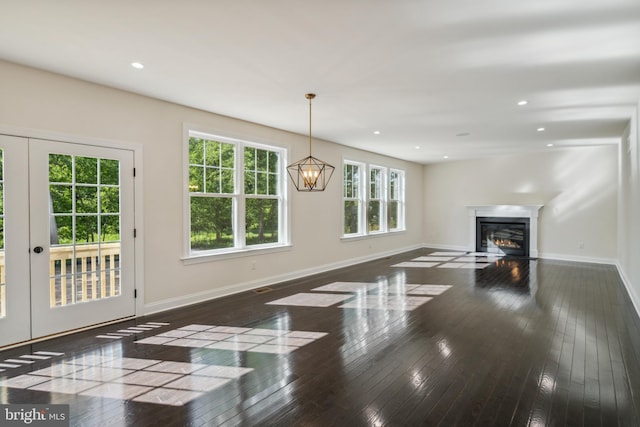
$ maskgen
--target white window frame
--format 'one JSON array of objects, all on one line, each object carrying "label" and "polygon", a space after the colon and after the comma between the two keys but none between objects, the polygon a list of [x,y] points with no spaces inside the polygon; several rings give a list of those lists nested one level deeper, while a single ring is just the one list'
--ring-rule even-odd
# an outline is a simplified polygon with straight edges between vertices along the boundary
[{"label": "white window frame", "polygon": [[[405,197],[405,170],[345,159],[343,159],[343,166],[342,170],[343,176],[342,230],[342,239],[349,239],[387,234],[397,232],[405,231],[405,208],[406,204]],[[347,199],[345,196],[345,165],[354,165],[360,168],[360,177],[358,196]],[[359,213],[358,229],[357,233],[345,234],[345,202],[348,200],[357,200],[359,204],[358,215]],[[397,174],[399,187],[398,200],[398,220],[397,227],[391,228],[389,222],[389,205],[392,201],[391,196],[391,174]],[[369,231],[369,203],[374,200],[380,201],[381,207],[380,230]],[[381,175],[380,192],[381,198],[371,198],[371,170],[381,170]]]},{"label": "white window frame", "polygon": [[[268,251],[281,250],[290,246],[290,230],[288,189],[286,169],[288,149],[284,147],[269,143],[257,142],[220,135],[216,132],[207,132],[190,126],[185,128],[183,142],[183,249],[185,262],[200,262],[232,256],[241,256],[254,253],[258,251]],[[224,194],[232,199],[232,221],[234,246],[226,248],[191,251],[191,214],[190,210],[191,194],[189,187],[189,142],[191,137],[202,138],[223,143],[233,144],[235,148],[235,184],[234,193]],[[279,154],[278,176],[277,183],[277,196],[265,196],[270,199],[278,198],[278,242],[247,245],[246,240],[246,231],[245,210],[247,198],[261,198],[261,195],[245,194],[244,183],[244,147],[257,148],[263,150],[274,151]]]},{"label": "white window frame", "polygon": [[[366,234],[366,201],[365,192],[367,188],[366,185],[366,177],[367,169],[364,163],[354,161],[344,160],[342,170],[343,177],[342,182],[342,192],[343,196],[342,211],[341,216],[342,214],[342,234],[344,237],[357,236],[361,236]],[[357,213],[358,217],[357,222],[357,231],[354,233],[345,233],[345,205],[347,201],[354,201],[358,202]],[[345,187],[346,181],[345,168],[347,165],[354,166],[359,168],[358,177],[358,187],[354,194],[350,197],[345,197]]]},{"label": "white window frame", "polygon": [[386,221],[389,232],[400,231],[405,230],[405,207],[406,203],[405,198],[405,170],[390,168],[388,176],[387,195],[387,201],[386,205],[388,209],[388,205],[393,201],[391,194],[391,175],[395,173],[398,176],[399,196],[397,200],[398,204],[398,223],[396,228],[392,228],[389,226],[388,215],[388,210],[386,214]]},{"label": "white window frame", "polygon": [[[387,174],[388,169],[385,167],[374,165],[370,165],[367,169],[367,181],[366,214],[367,214],[366,221],[366,229],[368,234],[375,234],[384,233],[388,230],[387,223]],[[378,224],[379,228],[378,230],[370,230],[369,215],[370,213],[369,206],[372,201],[377,201],[380,203]],[[377,198],[372,196],[372,188],[374,184],[371,179],[371,175],[374,170],[380,171],[380,179],[378,191],[379,195]]]}]

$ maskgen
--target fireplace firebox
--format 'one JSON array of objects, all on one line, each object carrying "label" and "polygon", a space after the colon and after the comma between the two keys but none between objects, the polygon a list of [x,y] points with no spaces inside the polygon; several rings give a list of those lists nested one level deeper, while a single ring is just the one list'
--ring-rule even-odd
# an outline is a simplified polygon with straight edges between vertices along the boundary
[{"label": "fireplace firebox", "polygon": [[476,251],[481,252],[496,252],[511,255],[529,257],[529,252],[530,218],[508,217],[476,217]]},{"label": "fireplace firebox", "polygon": [[[467,205],[468,213],[468,243],[467,247],[469,251],[485,251],[478,242],[482,240],[482,234],[478,235],[478,218],[488,218],[492,219],[499,218],[498,222],[504,223],[511,219],[515,219],[519,223],[523,219],[528,221],[528,228],[524,228],[527,235],[527,244],[523,243],[525,250],[521,252],[526,257],[538,258],[538,232],[539,212],[543,205]],[[501,249],[492,247],[491,250],[497,252]],[[504,252],[512,252],[509,250],[504,250]],[[489,244],[485,250],[489,250]]]}]

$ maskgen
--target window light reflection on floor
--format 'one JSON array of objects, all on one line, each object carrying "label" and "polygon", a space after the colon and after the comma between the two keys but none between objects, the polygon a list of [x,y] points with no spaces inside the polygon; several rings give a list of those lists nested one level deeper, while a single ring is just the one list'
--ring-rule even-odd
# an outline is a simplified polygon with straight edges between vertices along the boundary
[{"label": "window light reflection on floor", "polygon": [[249,368],[132,358],[93,354],[74,359],[66,359],[49,367],[5,380],[0,381],[0,387],[16,388],[57,393],[75,394],[99,397],[129,400],[167,405],[181,406],[207,392],[222,386],[254,370]]}]

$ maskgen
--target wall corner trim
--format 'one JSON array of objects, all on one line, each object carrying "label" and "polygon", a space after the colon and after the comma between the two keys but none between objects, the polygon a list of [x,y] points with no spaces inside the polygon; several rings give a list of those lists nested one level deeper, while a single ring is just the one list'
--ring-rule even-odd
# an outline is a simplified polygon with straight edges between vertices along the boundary
[{"label": "wall corner trim", "polygon": [[617,268],[620,277],[629,296],[631,300],[637,315],[640,317],[640,297],[634,292],[633,287],[631,282],[626,275],[620,263],[616,262],[615,264]]}]

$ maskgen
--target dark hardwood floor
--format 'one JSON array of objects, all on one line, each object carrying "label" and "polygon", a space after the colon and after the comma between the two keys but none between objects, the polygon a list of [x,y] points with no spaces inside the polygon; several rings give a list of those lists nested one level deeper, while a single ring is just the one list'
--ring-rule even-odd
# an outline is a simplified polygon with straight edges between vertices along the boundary
[{"label": "dark hardwood floor", "polygon": [[[640,322],[614,266],[545,260],[513,259],[491,260],[487,268],[391,267],[437,251],[424,249],[273,286],[266,293],[247,292],[217,300],[0,352],[0,363],[38,352],[65,353],[0,371],[0,403],[70,404],[71,425],[96,426],[212,426],[216,425],[273,426],[635,426],[640,425]],[[170,396],[185,395],[183,404],[140,398],[143,388],[130,390],[129,398],[106,397],[91,387],[108,386],[118,391],[122,383],[138,383],[118,380],[118,375],[174,371],[144,366],[146,360],[193,363],[193,374],[181,379],[191,385],[147,385],[143,392],[165,390]],[[259,351],[257,346],[248,351],[199,347],[195,339],[223,340],[215,334],[225,329],[208,330],[202,335],[166,338],[157,336],[186,330],[191,335],[215,326],[250,328],[252,344],[237,339],[238,334],[223,341],[250,348],[272,331],[298,331],[278,342],[288,347],[264,346],[274,352],[285,347],[287,354]],[[298,293],[342,295],[345,300],[324,307],[265,304]],[[380,286],[349,293],[344,291],[315,291],[311,289],[335,282],[371,282]],[[69,392],[44,392],[27,384],[49,381],[43,368],[63,369],[54,375]],[[201,376],[205,365],[252,368],[229,376]],[[101,364],[118,368],[120,359],[141,365],[123,372],[84,371]],[[451,285],[447,291],[414,295],[406,285]],[[116,338],[96,338],[138,325],[154,325]],[[358,301],[356,308],[340,308],[340,304]],[[325,332],[325,336],[309,335],[304,332]],[[215,389],[213,381],[228,381]],[[81,380],[95,381],[80,388]],[[16,378],[31,382],[21,385]]]}]

